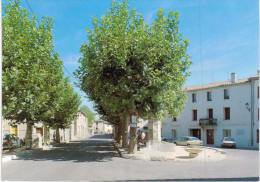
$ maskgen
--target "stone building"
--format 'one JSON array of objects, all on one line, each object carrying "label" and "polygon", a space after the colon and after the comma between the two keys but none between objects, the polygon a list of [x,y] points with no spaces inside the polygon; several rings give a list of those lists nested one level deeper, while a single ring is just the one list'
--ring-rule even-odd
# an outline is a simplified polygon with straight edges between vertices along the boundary
[{"label": "stone building", "polygon": [[[59,130],[60,134],[60,141],[63,142],[69,142],[73,140],[83,139],[87,137],[89,135],[88,130],[88,120],[84,113],[80,112],[78,112],[76,119],[71,122],[70,128],[62,129]],[[48,137],[51,143],[52,142],[53,142],[56,136],[55,134],[57,130],[49,128],[44,128],[43,124],[40,122],[35,124],[34,124],[32,132],[32,139],[36,141],[37,139],[37,143],[38,147],[41,147],[43,142],[43,137],[44,133],[48,133]],[[23,124],[11,125],[9,120],[3,120],[3,131],[2,129],[3,134],[14,134],[21,139],[25,139],[26,133],[26,124]],[[49,132],[44,131],[47,129]]]}]

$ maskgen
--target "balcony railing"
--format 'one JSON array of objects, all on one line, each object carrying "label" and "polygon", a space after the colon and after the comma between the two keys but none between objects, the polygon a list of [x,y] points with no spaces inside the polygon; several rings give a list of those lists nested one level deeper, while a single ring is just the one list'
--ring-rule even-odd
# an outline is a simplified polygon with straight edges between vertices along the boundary
[{"label": "balcony railing", "polygon": [[213,118],[203,118],[199,119],[199,125],[202,126],[212,126],[217,125],[217,119]]}]

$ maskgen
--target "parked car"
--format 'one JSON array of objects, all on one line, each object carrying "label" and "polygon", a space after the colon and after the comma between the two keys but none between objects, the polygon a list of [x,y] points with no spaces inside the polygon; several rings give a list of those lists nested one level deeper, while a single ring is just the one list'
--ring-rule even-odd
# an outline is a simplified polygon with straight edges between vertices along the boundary
[{"label": "parked car", "polygon": [[176,145],[190,146],[191,145],[202,145],[202,141],[199,139],[195,137],[191,136],[184,136],[183,138],[182,136],[180,140],[177,140],[175,141]]},{"label": "parked car", "polygon": [[17,148],[21,147],[21,139],[19,139],[16,135],[12,134],[5,134],[3,138],[3,149],[8,149]]},{"label": "parked car", "polygon": [[222,141],[221,147],[227,147],[236,148],[236,143],[234,138],[230,137],[224,137]]},{"label": "parked car", "polygon": [[169,142],[172,140],[169,138],[162,138],[162,141]]}]

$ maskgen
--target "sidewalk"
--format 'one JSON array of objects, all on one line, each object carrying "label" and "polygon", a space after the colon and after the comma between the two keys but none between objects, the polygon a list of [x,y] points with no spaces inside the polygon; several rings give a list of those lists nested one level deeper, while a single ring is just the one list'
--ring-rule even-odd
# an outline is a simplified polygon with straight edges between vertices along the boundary
[{"label": "sidewalk", "polygon": [[180,161],[209,161],[207,162],[213,161],[211,162],[223,160],[226,156],[224,151],[223,150],[210,147],[194,147],[201,151],[195,157],[191,157],[189,156],[189,152],[187,151],[188,147],[180,146],[176,146],[176,145],[163,142],[160,142],[155,144],[150,145],[150,147],[142,148],[134,154],[128,154],[128,152],[126,149],[122,148],[116,143],[114,145],[120,156],[127,159],[147,160],[154,161],[165,161],[169,160]]},{"label": "sidewalk", "polygon": [[16,148],[11,150],[3,150],[2,153],[2,162],[6,162],[10,161],[14,159],[17,159],[17,155],[15,155],[19,152],[24,151],[26,150],[24,146],[20,148]]}]

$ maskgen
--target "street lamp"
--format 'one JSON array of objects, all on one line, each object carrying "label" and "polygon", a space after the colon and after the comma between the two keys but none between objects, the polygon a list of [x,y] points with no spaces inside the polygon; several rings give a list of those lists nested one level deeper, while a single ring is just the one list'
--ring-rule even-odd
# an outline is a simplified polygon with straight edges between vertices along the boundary
[{"label": "street lamp", "polygon": [[251,108],[250,110],[249,103],[247,103],[249,102],[245,103],[245,105],[248,111],[250,112]]}]

